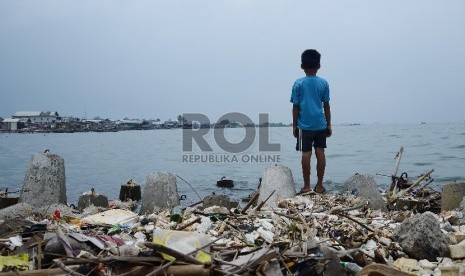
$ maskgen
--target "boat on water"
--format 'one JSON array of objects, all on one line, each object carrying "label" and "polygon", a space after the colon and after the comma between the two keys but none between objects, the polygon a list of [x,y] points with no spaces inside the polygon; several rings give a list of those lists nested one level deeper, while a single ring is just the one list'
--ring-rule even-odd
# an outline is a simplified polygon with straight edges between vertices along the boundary
[{"label": "boat on water", "polygon": [[234,186],[233,180],[228,179],[224,176],[219,180],[217,182],[217,186],[223,188],[233,188]]}]

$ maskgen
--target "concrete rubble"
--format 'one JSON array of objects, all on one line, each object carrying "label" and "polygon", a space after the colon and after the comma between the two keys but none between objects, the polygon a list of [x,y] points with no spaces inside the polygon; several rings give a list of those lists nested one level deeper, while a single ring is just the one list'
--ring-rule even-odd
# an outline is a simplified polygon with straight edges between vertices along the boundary
[{"label": "concrete rubble", "polygon": [[396,228],[393,234],[393,237],[408,255],[416,259],[426,259],[430,261],[434,261],[439,257],[444,256],[449,242],[447,237],[441,230],[438,217],[429,211],[422,214],[416,214],[405,220],[400,226]]}]

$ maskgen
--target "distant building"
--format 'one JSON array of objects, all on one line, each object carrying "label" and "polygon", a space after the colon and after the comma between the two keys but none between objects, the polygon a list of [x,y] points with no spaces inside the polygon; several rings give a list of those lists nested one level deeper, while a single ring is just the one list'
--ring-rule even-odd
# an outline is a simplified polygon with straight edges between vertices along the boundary
[{"label": "distant building", "polygon": [[16,131],[16,130],[24,128],[27,121],[26,119],[19,119],[7,118],[0,122],[0,126],[2,130],[11,131]]},{"label": "distant building", "polygon": [[14,119],[24,119],[29,120],[30,123],[37,124],[52,124],[60,121],[60,119],[59,114],[55,111],[48,111],[44,112],[34,111],[18,111],[11,117]]},{"label": "distant building", "polygon": [[118,120],[116,123],[119,129],[126,130],[135,130],[142,129],[142,127],[143,121],[142,121],[138,119],[133,119],[125,118],[127,119]]}]

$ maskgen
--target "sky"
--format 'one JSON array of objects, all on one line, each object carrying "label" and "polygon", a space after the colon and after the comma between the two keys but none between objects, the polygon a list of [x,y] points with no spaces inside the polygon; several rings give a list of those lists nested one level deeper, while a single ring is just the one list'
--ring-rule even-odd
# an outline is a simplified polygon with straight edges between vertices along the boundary
[{"label": "sky", "polygon": [[333,124],[366,123],[465,122],[465,15],[465,1],[403,0],[378,1],[374,0],[340,0],[328,1],[290,0],[224,0],[168,1],[64,0],[48,1],[0,0],[0,117],[9,118],[17,111],[56,111],[63,116],[112,118],[176,119],[182,113],[203,113],[214,123],[223,115],[230,112],[241,112],[257,122],[259,113],[267,113],[271,122],[292,122],[290,96],[292,84],[304,74],[300,67],[300,55],[306,49],[316,49],[323,55],[318,75],[329,81]]}]

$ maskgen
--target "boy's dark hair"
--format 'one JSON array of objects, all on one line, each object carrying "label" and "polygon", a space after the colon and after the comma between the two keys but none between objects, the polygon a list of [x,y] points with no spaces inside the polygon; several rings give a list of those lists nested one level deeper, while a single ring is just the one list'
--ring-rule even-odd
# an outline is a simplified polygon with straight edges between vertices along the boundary
[{"label": "boy's dark hair", "polygon": [[301,56],[301,63],[302,69],[312,69],[319,68],[321,55],[319,52],[313,49],[308,49],[304,51]]}]

